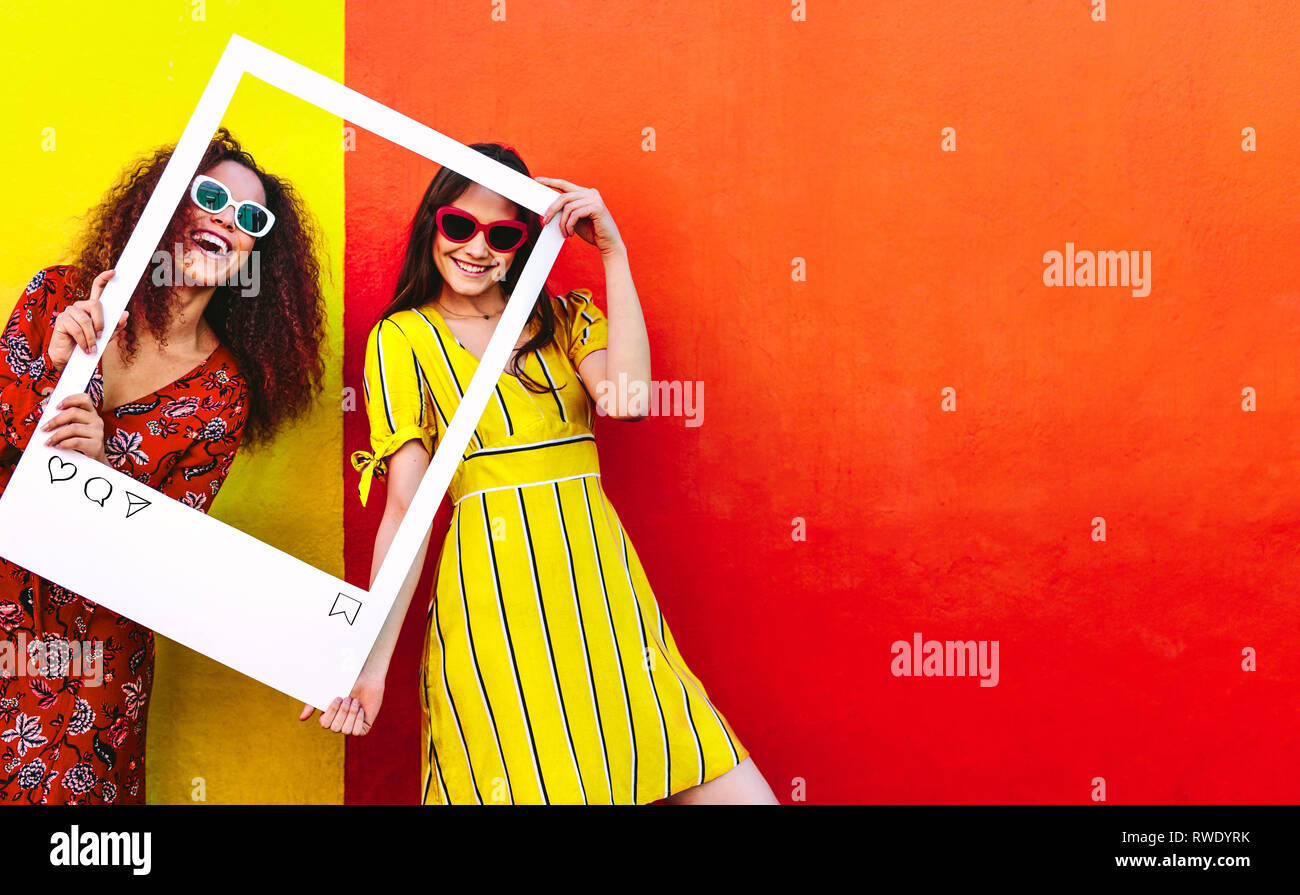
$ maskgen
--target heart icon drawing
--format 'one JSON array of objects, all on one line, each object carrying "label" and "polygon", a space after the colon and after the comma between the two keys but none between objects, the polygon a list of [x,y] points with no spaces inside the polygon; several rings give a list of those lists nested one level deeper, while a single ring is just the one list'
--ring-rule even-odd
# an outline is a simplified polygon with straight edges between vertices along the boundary
[{"label": "heart icon drawing", "polygon": [[48,466],[51,479],[51,483],[70,480],[76,476],[77,472],[77,467],[72,463],[64,461],[59,456],[51,456]]}]

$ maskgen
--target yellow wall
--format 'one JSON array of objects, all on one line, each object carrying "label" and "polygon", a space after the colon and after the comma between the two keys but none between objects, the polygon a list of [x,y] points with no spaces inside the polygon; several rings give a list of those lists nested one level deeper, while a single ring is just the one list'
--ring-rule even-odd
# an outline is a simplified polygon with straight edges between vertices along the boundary
[{"label": "yellow wall", "polygon": [[[344,0],[275,0],[245,3],[223,0],[90,4],[65,0],[6,0],[0,37],[7,83],[0,97],[0,169],[6,172],[0,224],[0,309],[6,319],[28,278],[41,267],[65,261],[81,215],[94,205],[127,162],[147,150],[177,140],[231,32],[238,32],[337,80],[343,79]],[[342,479],[336,461],[320,466],[319,457],[342,458],[341,411],[343,192],[342,122],[259,82],[245,77],[225,122],[264,167],[295,182],[322,227],[329,257],[329,349],[325,390],[314,414],[256,455],[242,451],[214,507],[213,515],[332,574],[343,576]],[[299,703],[172,642],[159,638],[157,669],[149,717],[148,794],[150,803],[192,803],[196,778],[202,778],[208,803],[341,803],[343,799],[343,738],[297,720]]]}]

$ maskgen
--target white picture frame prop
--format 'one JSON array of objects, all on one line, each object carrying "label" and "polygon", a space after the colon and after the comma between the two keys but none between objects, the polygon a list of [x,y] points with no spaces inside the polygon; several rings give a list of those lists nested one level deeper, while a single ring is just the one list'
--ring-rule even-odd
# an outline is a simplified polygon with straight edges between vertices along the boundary
[{"label": "white picture frame prop", "polygon": [[[563,244],[556,217],[544,227],[465,394],[439,445],[369,590],[356,587],[75,451],[47,447],[35,436],[23,454],[0,501],[0,556],[305,703],[324,709],[335,697],[348,695],[414,562],[460,459]],[[456,172],[540,215],[559,193],[394,110],[239,35],[232,35],[101,297],[106,326],[93,355],[76,350],[61,375],[37,427],[52,418],[61,399],[85,390],[118,321],[224,116],[242,76],[248,74]],[[94,532],[75,541],[50,536],[61,531]]]}]

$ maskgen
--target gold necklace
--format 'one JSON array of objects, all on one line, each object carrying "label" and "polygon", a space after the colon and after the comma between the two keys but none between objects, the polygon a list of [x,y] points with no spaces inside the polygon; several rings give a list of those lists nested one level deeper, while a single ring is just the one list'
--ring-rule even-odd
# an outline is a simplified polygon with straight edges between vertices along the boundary
[{"label": "gold necklace", "polygon": [[469,318],[480,318],[486,320],[490,319],[492,317],[498,316],[503,312],[496,312],[490,315],[486,314],[474,314],[468,315],[447,311],[440,301],[436,301],[435,304],[444,312],[454,317]]}]

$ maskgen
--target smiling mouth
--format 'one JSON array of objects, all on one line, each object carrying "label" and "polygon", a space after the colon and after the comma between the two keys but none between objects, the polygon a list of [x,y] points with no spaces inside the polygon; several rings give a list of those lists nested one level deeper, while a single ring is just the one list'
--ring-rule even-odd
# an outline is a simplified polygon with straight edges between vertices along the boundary
[{"label": "smiling mouth", "polygon": [[208,255],[218,258],[223,258],[229,255],[232,247],[229,241],[212,231],[199,229],[191,232],[190,237],[195,246]]},{"label": "smiling mouth", "polygon": [[473,265],[453,257],[452,260],[461,271],[467,275],[476,277],[484,274],[496,265]]}]

